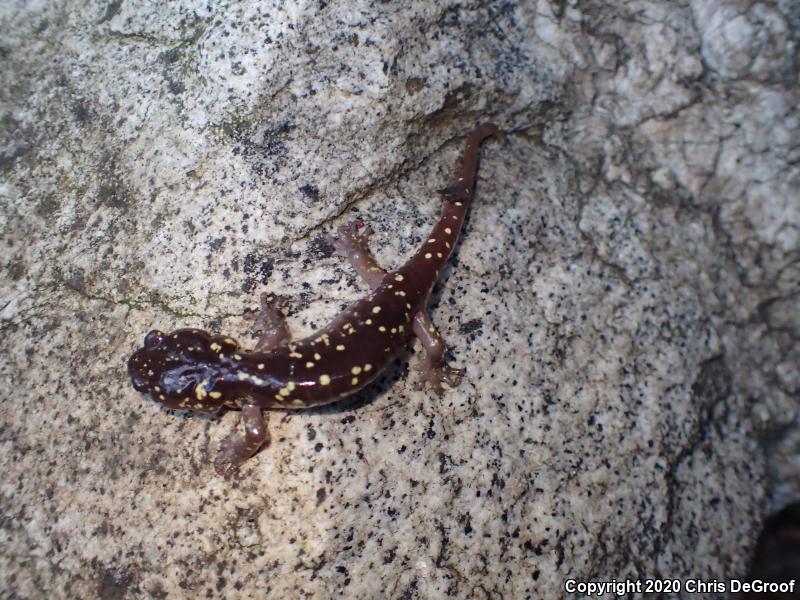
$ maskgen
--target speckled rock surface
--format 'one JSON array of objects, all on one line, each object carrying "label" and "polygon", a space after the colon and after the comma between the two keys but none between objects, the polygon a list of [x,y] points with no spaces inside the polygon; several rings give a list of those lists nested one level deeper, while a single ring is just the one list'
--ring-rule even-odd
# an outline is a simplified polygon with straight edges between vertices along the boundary
[{"label": "speckled rock surface", "polygon": [[[146,2],[5,2],[0,10],[0,206],[2,329],[0,432],[1,588],[18,597],[99,598],[561,598],[565,580],[742,577],[765,510],[800,494],[796,454],[800,379],[797,37],[800,15],[790,2],[450,3],[200,3],[187,0],[154,10]],[[439,213],[435,191],[447,183],[464,134],[483,118],[497,122],[506,134],[484,146],[478,193],[457,258],[435,293],[432,314],[467,380],[441,397],[413,390],[415,357],[410,351],[378,384],[339,406],[302,413],[272,413],[272,443],[230,483],[215,476],[210,461],[237,414],[211,418],[164,412],[133,392],[123,362],[151,327],[198,326],[250,341],[242,314],[265,289],[291,297],[290,326],[298,336],[318,328],[366,288],[322,240],[336,225],[358,213],[373,225],[375,255],[391,268],[409,257]]]}]

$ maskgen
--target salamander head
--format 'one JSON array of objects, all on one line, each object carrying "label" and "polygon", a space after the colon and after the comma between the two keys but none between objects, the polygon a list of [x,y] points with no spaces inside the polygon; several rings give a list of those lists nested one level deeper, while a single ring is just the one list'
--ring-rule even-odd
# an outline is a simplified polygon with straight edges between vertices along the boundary
[{"label": "salamander head", "polygon": [[144,341],[144,346],[136,351],[128,361],[128,371],[135,389],[150,395],[152,399],[168,408],[185,409],[208,413],[217,412],[228,400],[220,389],[215,389],[226,367],[225,356],[232,357],[238,349],[238,344],[233,339],[209,335],[204,331],[196,329],[180,329],[167,334],[154,330],[148,333]]}]

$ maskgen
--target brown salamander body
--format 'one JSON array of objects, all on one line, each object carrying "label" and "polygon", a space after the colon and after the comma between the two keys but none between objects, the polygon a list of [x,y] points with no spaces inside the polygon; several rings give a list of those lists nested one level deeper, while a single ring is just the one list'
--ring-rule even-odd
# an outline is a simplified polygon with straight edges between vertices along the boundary
[{"label": "brown salamander body", "polygon": [[329,239],[338,254],[347,258],[372,289],[370,295],[351,304],[335,320],[314,335],[301,340],[291,341],[278,303],[270,303],[263,294],[260,323],[263,334],[253,351],[243,351],[235,340],[196,329],[180,329],[168,334],[155,330],[146,335],[144,345],[129,358],[128,369],[134,387],[165,406],[211,413],[225,406],[241,409],[245,428],[244,438],[234,432],[224,440],[214,466],[221,475],[228,477],[263,445],[268,436],[261,409],[280,408],[299,409],[322,405],[347,396],[373,381],[408,341],[413,332],[422,342],[427,352],[420,369],[422,380],[441,393],[443,381],[456,387],[464,373],[447,365],[443,361],[444,344],[427,315],[426,305],[431,292],[457,241],[475,185],[479,146],[484,139],[498,131],[494,125],[486,124],[478,126],[467,138],[465,152],[453,184],[440,192],[443,199],[442,216],[418,251],[402,268],[389,273],[379,267],[366,245],[372,231],[357,221],[339,228],[339,237]]}]

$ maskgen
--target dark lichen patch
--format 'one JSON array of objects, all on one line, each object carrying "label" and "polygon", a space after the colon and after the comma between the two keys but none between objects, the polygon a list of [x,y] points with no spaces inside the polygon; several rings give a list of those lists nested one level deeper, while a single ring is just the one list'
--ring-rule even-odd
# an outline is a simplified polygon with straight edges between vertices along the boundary
[{"label": "dark lichen patch", "polygon": [[178,95],[184,92],[186,88],[184,82],[178,79],[168,79],[168,88],[170,92],[174,95]]},{"label": "dark lichen patch", "polygon": [[361,44],[357,33],[353,32],[337,32],[334,36],[332,40],[333,43],[332,50],[336,51],[341,46],[349,45],[347,46],[357,47]]},{"label": "dark lichen patch", "polygon": [[[20,123],[13,116],[9,114],[4,114],[0,119],[0,133],[7,135],[18,129],[20,127]],[[0,58],[3,58],[2,52],[2,48],[0,48]]]},{"label": "dark lichen patch", "polygon": [[462,324],[459,328],[460,334],[469,334],[478,331],[482,328],[482,318],[477,318],[466,322]]},{"label": "dark lichen patch", "polygon": [[79,98],[74,101],[71,108],[72,114],[76,121],[81,124],[89,122],[93,116],[93,112],[90,107],[89,103],[85,99]]},{"label": "dark lichen patch", "polygon": [[182,55],[182,51],[181,47],[176,47],[166,50],[158,55],[158,59],[160,63],[167,65],[175,63],[179,61]]},{"label": "dark lichen patch", "polygon": [[133,577],[130,573],[113,569],[98,568],[100,566],[94,563],[92,566],[99,571],[100,576],[97,587],[97,594],[100,599],[105,600],[124,598],[127,594],[133,582]]},{"label": "dark lichen patch", "polygon": [[311,239],[308,245],[308,255],[315,258],[328,258],[334,255],[334,249],[326,235],[317,235]]},{"label": "dark lichen patch", "polygon": [[287,164],[288,150],[286,142],[286,136],[294,127],[287,121],[283,121],[260,131],[257,126],[244,119],[235,119],[222,123],[219,129],[222,134],[236,143],[232,149],[233,154],[252,161],[254,171],[261,176],[271,175],[277,172]]},{"label": "dark lichen patch", "polygon": [[6,171],[11,169],[15,160],[20,157],[29,152],[31,148],[26,142],[15,142],[9,147],[0,152],[0,170]]},{"label": "dark lichen patch", "polygon": [[123,0],[111,0],[106,7],[105,13],[99,18],[98,24],[104,23],[108,21],[118,14],[123,3]]},{"label": "dark lichen patch", "polygon": [[181,71],[182,65],[181,60],[183,56],[182,47],[178,46],[164,51],[158,57],[158,62],[165,66],[161,72],[162,79],[166,82],[168,91],[175,96],[185,92],[186,86],[182,77],[183,73]]},{"label": "dark lichen patch", "polygon": [[300,192],[305,196],[310,199],[316,201],[320,199],[320,194],[319,189],[315,186],[311,184],[306,184],[299,188]]},{"label": "dark lichen patch", "polygon": [[284,122],[275,127],[264,130],[259,143],[255,146],[261,150],[263,155],[271,157],[285,162],[287,154],[287,149],[285,140],[283,139],[290,129],[288,122]]},{"label": "dark lichen patch", "polygon": [[17,256],[9,262],[6,269],[9,277],[13,281],[17,281],[21,279],[24,275],[26,271],[25,265],[21,257]]},{"label": "dark lichen patch", "polygon": [[100,204],[114,208],[125,208],[127,205],[127,199],[117,183],[113,182],[107,182],[100,185],[97,192],[97,199]]},{"label": "dark lichen patch", "polygon": [[250,125],[244,118],[236,118],[222,122],[217,128],[219,133],[232,141],[239,143],[247,143],[250,139]]},{"label": "dark lichen patch", "polygon": [[45,218],[49,217],[58,210],[60,206],[56,198],[52,195],[48,194],[37,203],[34,209],[34,213],[41,218]]},{"label": "dark lichen patch", "polygon": [[212,251],[216,251],[220,249],[224,244],[226,240],[226,236],[221,236],[214,239],[209,242],[209,246]]},{"label": "dark lichen patch", "polygon": [[46,31],[50,25],[50,21],[46,18],[44,18],[35,26],[33,30],[36,35],[40,35]]},{"label": "dark lichen patch", "polygon": [[273,271],[274,261],[270,256],[262,252],[256,252],[248,253],[244,258],[242,267],[245,274],[245,280],[242,285],[243,292],[251,292],[259,284],[266,285]]},{"label": "dark lichen patch", "polygon": [[102,157],[100,167],[98,171],[99,176],[104,178],[99,181],[95,196],[98,204],[114,208],[125,209],[132,203],[131,194],[125,185],[124,180],[124,176],[119,167],[120,161],[116,155],[111,154],[107,154]]}]

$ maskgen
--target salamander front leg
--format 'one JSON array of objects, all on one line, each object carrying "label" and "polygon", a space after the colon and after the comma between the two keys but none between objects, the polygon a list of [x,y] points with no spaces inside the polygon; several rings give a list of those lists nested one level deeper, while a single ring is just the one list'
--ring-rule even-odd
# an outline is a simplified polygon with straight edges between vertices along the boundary
[{"label": "salamander front leg", "polygon": [[[379,286],[386,273],[376,262],[367,245],[368,239],[374,232],[371,227],[365,225],[359,219],[338,227],[339,237],[328,237],[328,241],[334,248],[336,254],[347,259],[356,271],[367,283],[373,291]],[[360,227],[364,230],[359,232]]]},{"label": "salamander front leg", "polygon": [[241,464],[256,453],[269,438],[267,427],[261,408],[257,405],[248,403],[243,405],[241,412],[241,421],[244,425],[245,433],[244,437],[238,434],[235,428],[223,441],[214,462],[214,466],[217,473],[226,479],[230,478],[239,468]]},{"label": "salamander front leg", "polygon": [[420,340],[426,352],[419,369],[422,380],[416,387],[421,390],[427,381],[438,395],[443,392],[442,383],[446,382],[451,388],[459,385],[464,373],[462,369],[453,368],[444,363],[445,342],[438,333],[426,312],[421,310],[414,317],[412,327],[415,334]]},{"label": "salamander front leg", "polygon": [[267,293],[262,293],[260,297],[260,310],[258,314],[246,313],[245,318],[254,321],[254,329],[262,333],[254,349],[259,352],[266,352],[287,344],[290,340],[290,333],[286,324],[284,316],[281,311],[286,301],[284,297],[278,296],[271,302]]}]

